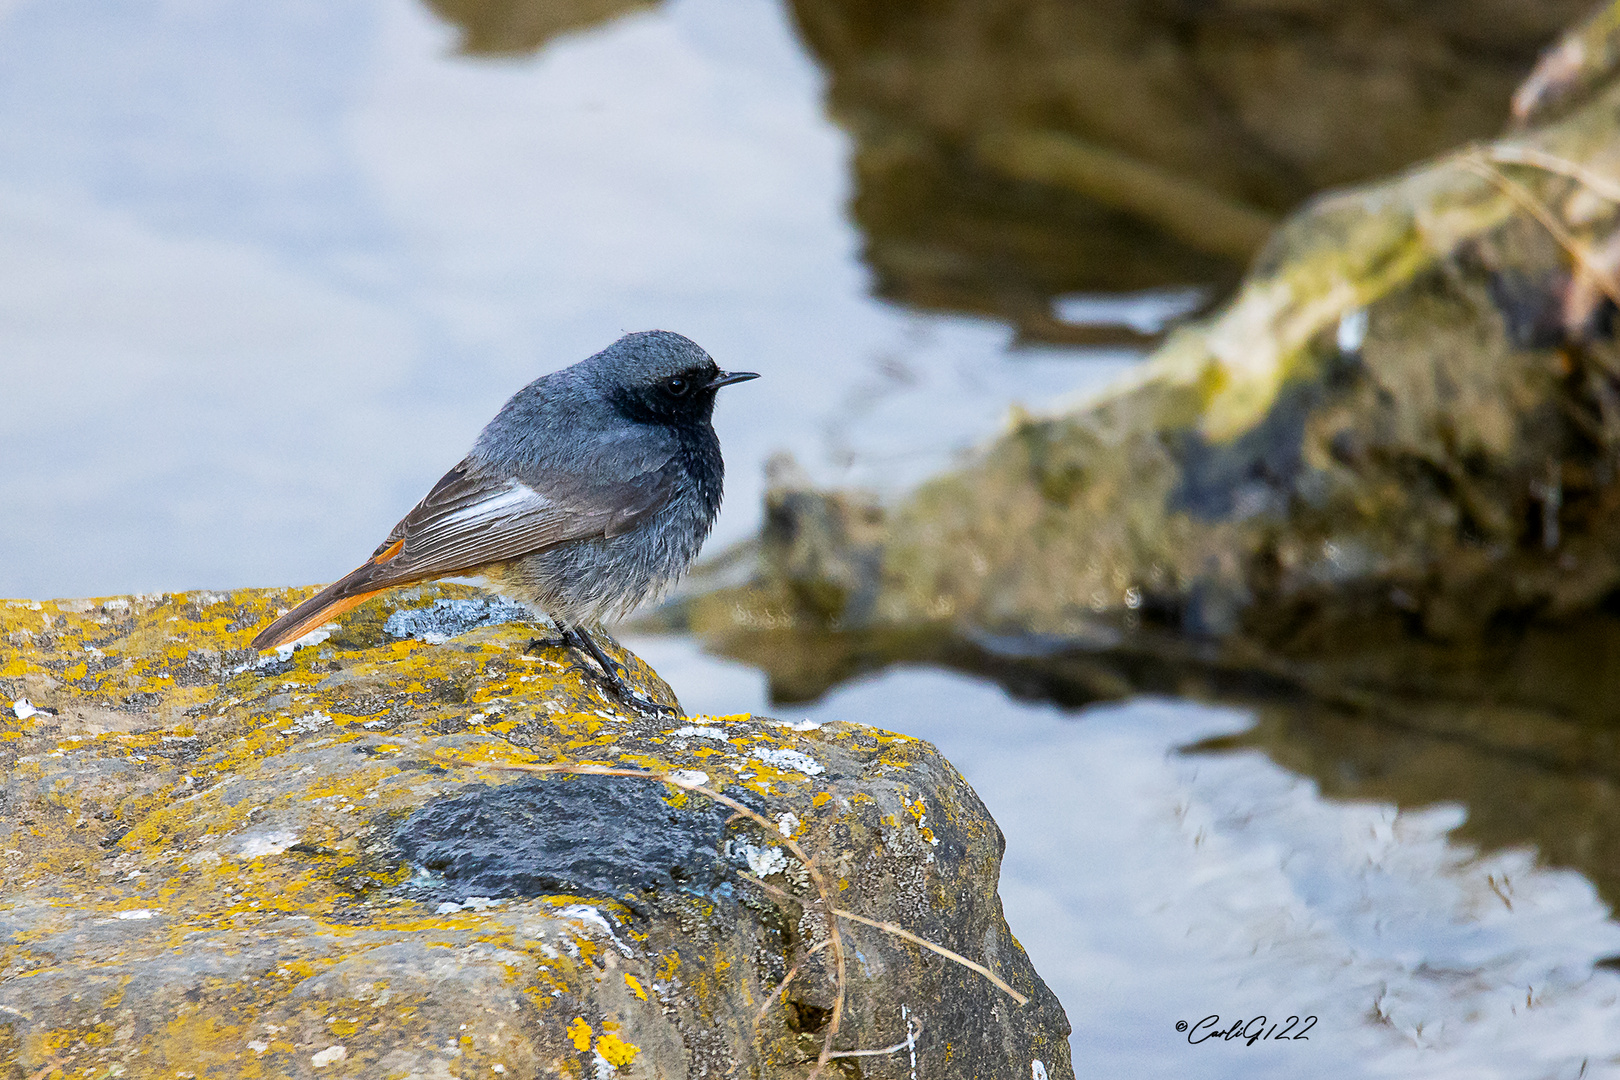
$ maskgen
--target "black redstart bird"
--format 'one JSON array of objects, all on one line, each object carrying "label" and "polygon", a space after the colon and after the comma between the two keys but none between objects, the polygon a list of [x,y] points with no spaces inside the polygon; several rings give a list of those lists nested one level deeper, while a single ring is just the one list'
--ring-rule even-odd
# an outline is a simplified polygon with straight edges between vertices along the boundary
[{"label": "black redstart bird", "polygon": [[587,627],[605,617],[622,615],[681,576],[699,551],[722,502],[723,460],[711,419],[718,388],[757,377],[754,372],[722,372],[704,350],[679,333],[652,331],[630,334],[580,363],[537,379],[514,395],[480,434],[469,453],[398,523],[366,563],[273,621],[250,644],[263,651],[294,641],[385,589],[451,576],[481,576],[499,592],[551,618],[562,637],[539,644],[581,647],[596,660],[619,701],[641,706]]}]

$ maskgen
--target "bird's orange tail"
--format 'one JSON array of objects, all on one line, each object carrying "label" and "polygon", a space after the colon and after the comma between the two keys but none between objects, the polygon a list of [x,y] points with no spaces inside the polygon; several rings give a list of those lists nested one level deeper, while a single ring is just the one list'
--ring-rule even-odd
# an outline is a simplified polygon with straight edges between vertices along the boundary
[{"label": "bird's orange tail", "polygon": [[254,638],[250,647],[257,650],[269,650],[295,640],[357,606],[370,597],[386,590],[380,589],[344,596],[333,596],[334,591],[347,582],[346,578],[296,606],[273,622]]},{"label": "bird's orange tail", "polygon": [[390,573],[382,567],[402,551],[404,540],[398,540],[381,549],[363,565],[282,615],[257,635],[250,644],[251,648],[262,651],[275,648],[295,640],[357,606],[370,597],[391,587],[410,583],[421,578]]}]

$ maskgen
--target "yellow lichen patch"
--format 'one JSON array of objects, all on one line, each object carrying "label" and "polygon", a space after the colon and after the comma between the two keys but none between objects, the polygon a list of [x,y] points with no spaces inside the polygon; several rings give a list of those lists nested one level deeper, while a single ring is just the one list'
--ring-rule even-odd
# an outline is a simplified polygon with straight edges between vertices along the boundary
[{"label": "yellow lichen patch", "polygon": [[698,723],[712,725],[735,723],[745,723],[753,720],[754,716],[750,713],[740,713],[738,714],[729,714],[693,717],[693,722]]},{"label": "yellow lichen patch", "polygon": [[640,1047],[624,1041],[614,1033],[606,1033],[598,1038],[595,1045],[596,1053],[616,1068],[624,1068],[630,1065],[640,1051]]},{"label": "yellow lichen patch", "polygon": [[662,964],[657,973],[657,981],[667,983],[674,980],[681,965],[681,958],[678,952],[670,951],[664,955]]},{"label": "yellow lichen patch", "polygon": [[913,817],[919,834],[926,843],[933,844],[937,842],[934,832],[927,824],[927,805],[923,799],[919,798],[915,800],[904,804],[906,809]]},{"label": "yellow lichen patch", "polygon": [[164,1027],[161,1035],[152,1041],[153,1057],[173,1069],[189,1071],[200,1077],[217,1068],[227,1068],[237,1058],[245,1039],[240,1025],[222,1023],[218,1017],[194,1007],[184,1010]]},{"label": "yellow lichen patch", "polygon": [[568,1024],[566,1030],[576,1049],[582,1051],[590,1050],[593,1032],[591,1026],[581,1017],[577,1017]]},{"label": "yellow lichen patch", "polygon": [[625,973],[623,976],[626,985],[636,997],[644,1001],[647,1000],[647,994],[641,983],[634,974]]}]

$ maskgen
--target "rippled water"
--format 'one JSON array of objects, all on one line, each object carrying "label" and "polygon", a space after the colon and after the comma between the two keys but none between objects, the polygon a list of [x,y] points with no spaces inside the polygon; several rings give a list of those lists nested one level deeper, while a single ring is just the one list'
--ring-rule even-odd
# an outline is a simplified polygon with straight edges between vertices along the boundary
[{"label": "rippled water", "polygon": [[909,313],[870,299],[846,203],[846,139],[822,113],[819,75],[796,42],[783,9],[765,0],[681,0],[554,41],[534,59],[474,60],[453,53],[458,34],[413,0],[163,3],[156,0],[18,0],[0,5],[0,396],[0,596],[48,597],[331,580],[355,564],[464,450],[505,398],[531,378],[589,355],[625,331],[660,326],[692,335],[726,367],[762,371],[763,380],[723,394],[716,421],[730,467],[727,504],[712,544],[744,537],[758,520],[764,459],[789,449],[819,478],[895,491],[994,431],[1014,401],[1032,405],[1116,375],[1134,354],[1010,347],[1012,332],[993,322]]},{"label": "rippled water", "polygon": [[[1069,1014],[1077,1076],[1522,1078],[1620,1076],[1620,974],[1596,963],[1620,952],[1620,929],[1590,881],[1578,873],[1538,866],[1534,852],[1518,848],[1482,853],[1454,835],[1469,811],[1454,801],[1406,809],[1388,801],[1325,799],[1316,782],[1280,767],[1258,749],[1216,753],[1181,749],[1250,731],[1260,718],[1249,710],[1146,697],[1074,711],[1019,700],[980,678],[925,668],[901,668],[840,688],[812,707],[769,705],[762,673],[704,655],[687,639],[646,637],[630,643],[677,688],[687,710],[871,723],[927,739],[939,746],[979,793],[1007,837],[1000,889],[1010,925]],[[1186,1041],[1211,1013],[1230,1021],[1317,1016],[1305,1041]]]},{"label": "rippled water", "polygon": [[[820,480],[899,491],[994,431],[1009,408],[1097,387],[1136,361],[1130,352],[1018,347],[1000,323],[908,311],[873,300],[846,209],[850,146],[822,110],[822,82],[779,4],[765,0],[673,0],[552,41],[536,56],[490,61],[456,55],[458,32],[414,0],[208,0],[0,0],[0,595],[46,597],[329,580],[362,558],[520,384],[596,350],[623,331],[659,325],[691,334],[724,364],[766,376],[724,395],[717,419],[731,472],[717,544],[747,535],[758,521],[763,461],[788,449]],[[1616,1074],[1620,981],[1600,959],[1620,952],[1620,932],[1591,879],[1611,890],[1617,784],[1597,750],[1565,761],[1540,746],[1599,746],[1556,715],[1516,750],[1517,723],[1427,737],[1275,707],[1244,709],[1147,698],[1071,712],[1024,701],[967,674],[898,667],[776,716],[861,719],[935,740],[978,789],[1008,836],[1002,890],[1011,924],[1069,1010],[1080,1076],[1571,1077]],[[675,639],[635,640],[695,711],[767,711],[764,676]],[[1188,1044],[1176,1022],[1317,1015],[1309,1041]],[[1147,328],[1156,311],[1076,299],[1056,307],[1059,318],[1120,317]]]}]

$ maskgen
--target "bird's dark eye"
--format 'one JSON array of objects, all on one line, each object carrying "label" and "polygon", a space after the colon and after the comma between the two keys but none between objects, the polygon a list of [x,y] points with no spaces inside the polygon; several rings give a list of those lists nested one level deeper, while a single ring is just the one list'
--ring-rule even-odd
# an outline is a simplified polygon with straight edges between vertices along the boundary
[{"label": "bird's dark eye", "polygon": [[665,380],[664,389],[670,394],[677,397],[682,396],[687,393],[690,387],[689,381],[681,376],[675,376]]}]

